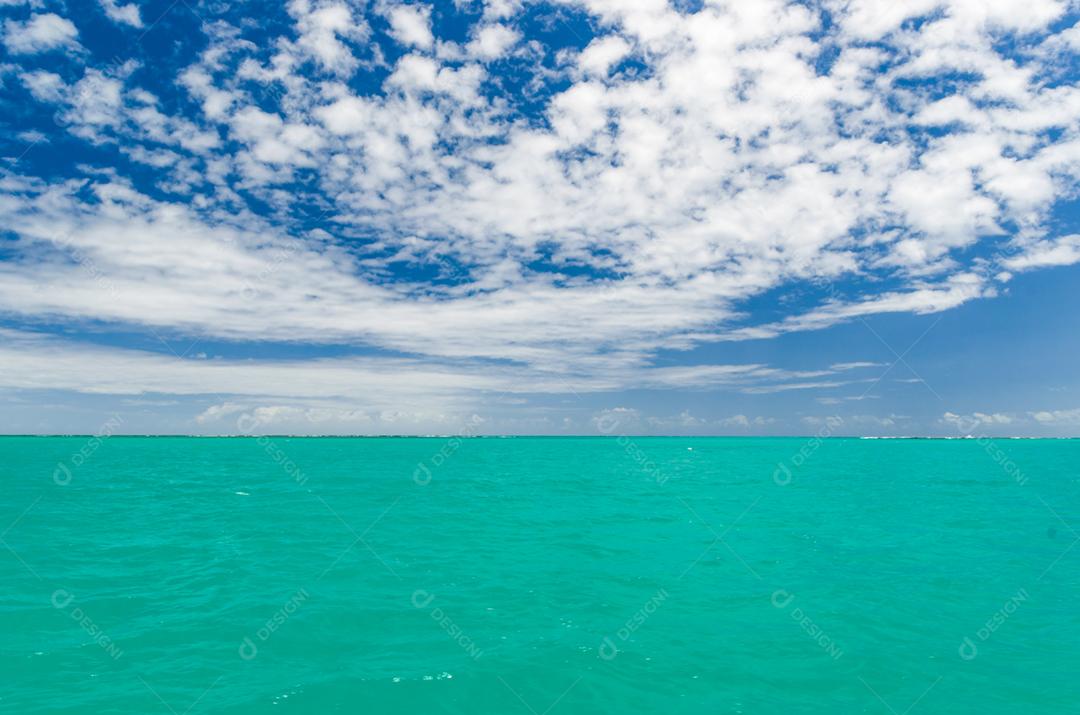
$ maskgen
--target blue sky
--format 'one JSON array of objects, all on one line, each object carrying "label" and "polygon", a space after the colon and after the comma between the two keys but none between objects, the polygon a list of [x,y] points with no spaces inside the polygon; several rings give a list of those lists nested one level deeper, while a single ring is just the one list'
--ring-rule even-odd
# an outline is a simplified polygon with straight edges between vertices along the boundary
[{"label": "blue sky", "polygon": [[1080,204],[1080,12],[1065,0],[738,2],[635,1],[406,3],[294,0],[280,4],[185,0],[155,2],[0,0],[0,432],[240,433],[363,434],[491,433],[1077,435],[1080,431]]}]

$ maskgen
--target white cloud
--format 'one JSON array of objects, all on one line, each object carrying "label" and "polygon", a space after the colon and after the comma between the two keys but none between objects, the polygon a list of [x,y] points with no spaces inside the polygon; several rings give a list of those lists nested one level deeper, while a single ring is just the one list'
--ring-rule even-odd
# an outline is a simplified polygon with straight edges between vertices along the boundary
[{"label": "white cloud", "polygon": [[[490,433],[489,419],[471,410],[442,411],[431,405],[407,409],[381,409],[323,401],[288,402],[228,401],[211,405],[193,418],[191,430],[209,434],[237,434],[254,435],[277,434],[321,435],[473,435]],[[511,424],[504,418],[500,418],[500,425]]]},{"label": "white cloud", "polygon": [[518,12],[521,8],[523,4],[523,0],[484,0],[483,5],[485,19],[504,19],[510,17]]},{"label": "white cloud", "polygon": [[313,59],[322,69],[340,75],[350,75],[360,63],[344,40],[361,41],[368,37],[369,31],[367,24],[363,19],[355,17],[349,5],[331,0],[290,0],[287,7],[290,15],[294,18],[299,36],[296,45],[302,56]]},{"label": "white cloud", "polygon": [[594,428],[600,433],[606,435],[622,435],[631,432],[639,432],[642,428],[642,415],[638,409],[624,407],[617,407],[603,410],[593,415],[591,422]]},{"label": "white cloud", "polygon": [[[608,364],[564,374],[521,366],[494,367],[487,361],[452,359],[428,360],[383,356],[305,360],[237,360],[178,357],[191,349],[191,341],[162,339],[168,353],[97,346],[31,333],[0,329],[0,389],[55,389],[95,394],[126,395],[156,394],[180,396],[209,395],[230,396],[222,404],[207,409],[198,419],[199,423],[215,421],[250,408],[254,399],[264,404],[289,404],[293,406],[375,411],[399,409],[422,413],[459,413],[482,404],[497,405],[505,396],[550,394],[581,395],[647,388],[710,387],[733,389],[747,382],[790,377],[791,372],[755,365],[705,366],[695,374]],[[596,414],[596,418],[636,429],[646,424],[643,415],[635,409],[622,407]],[[85,273],[101,278],[93,255],[77,251],[75,259]],[[699,425],[699,419],[683,415],[678,427]],[[772,423],[770,419],[758,417],[748,423],[759,426]],[[56,245],[78,245],[69,238],[60,238]],[[80,370],[78,365],[94,364],[94,371]],[[148,294],[145,299],[155,304],[156,298]]]},{"label": "white cloud", "polygon": [[[409,96],[357,96],[341,84],[315,84],[288,69],[296,53],[283,51],[267,66],[245,60],[245,75],[283,83],[291,98],[287,116],[255,107],[209,64],[184,73],[185,84],[205,105],[208,121],[225,121],[246,151],[220,160],[244,177],[247,189],[274,202],[295,168],[319,169],[341,225],[375,231],[389,244],[440,237],[439,251],[465,265],[475,290],[524,286],[535,278],[520,270],[543,241],[554,246],[554,262],[592,263],[624,276],[616,292],[661,302],[671,286],[695,303],[696,325],[671,325],[671,334],[692,330],[700,339],[764,337],[786,331],[814,329],[874,312],[942,311],[994,291],[947,254],[972,243],[1006,219],[1029,225],[1052,197],[1047,179],[1064,161],[1063,154],[1018,138],[1016,123],[1050,95],[1029,76],[1018,75],[1024,102],[969,124],[962,133],[915,144],[901,131],[907,115],[887,107],[892,100],[921,117],[934,105],[892,84],[913,72],[927,73],[927,52],[940,52],[935,33],[956,32],[976,43],[988,25],[962,9],[928,24],[926,35],[896,37],[912,58],[884,76],[872,77],[882,58],[853,40],[865,35],[865,3],[838,12],[840,52],[831,75],[816,76],[799,43],[816,22],[805,8],[763,2],[758,9],[710,7],[689,16],[658,8],[624,11],[597,4],[590,9],[611,22],[612,31],[590,44],[577,60],[582,68],[599,74],[639,44],[652,73],[648,80],[622,79],[607,86],[584,77],[551,99],[551,128],[508,125],[478,90],[486,73],[410,53],[400,59],[386,85]],[[740,328],[724,324],[741,299],[811,274],[843,278],[881,270],[894,272],[902,285],[886,295],[854,295],[778,324]],[[343,4],[294,1],[289,5],[301,35],[294,49],[336,72],[353,70],[359,62],[341,37],[359,36],[367,27]],[[409,46],[431,47],[430,7],[400,4],[388,11],[395,33]],[[962,58],[935,55],[935,66],[975,62],[989,74],[1004,71],[1001,59],[986,47]],[[900,235],[853,239],[869,226],[898,223],[908,228]],[[873,6],[888,17],[879,32],[893,32],[908,12]],[[948,99],[974,106],[967,97],[986,90],[981,85]],[[1071,113],[1040,113],[1066,127]],[[745,42],[760,41],[767,50],[743,52]],[[245,50],[228,39],[218,53]],[[567,293],[593,289],[580,280]],[[258,133],[253,116],[270,122]],[[1016,160],[1015,143],[1031,156]],[[498,26],[484,23],[476,31],[478,36]],[[1032,251],[1046,243],[1035,234]],[[1037,17],[1053,16],[1048,4]]]},{"label": "white cloud", "polygon": [[352,97],[343,97],[332,104],[317,108],[314,113],[326,126],[332,132],[339,135],[357,134],[361,132],[372,124],[373,114],[372,108],[360,98]]},{"label": "white cloud", "polygon": [[1073,426],[1080,425],[1080,408],[1075,409],[1041,411],[1030,413],[1033,418],[1040,424],[1058,426]]},{"label": "white cloud", "polygon": [[[697,323],[696,313],[707,305],[700,296],[677,286],[663,290],[667,300],[657,302],[658,292],[634,286],[597,286],[567,292],[542,281],[504,288],[498,295],[468,294],[416,299],[363,279],[347,256],[332,244],[306,243],[279,236],[255,217],[243,215],[211,226],[201,221],[191,207],[157,202],[116,181],[90,185],[96,201],[86,204],[60,185],[8,200],[10,227],[23,238],[16,244],[26,261],[0,264],[0,302],[30,314],[58,314],[158,327],[193,329],[227,339],[373,342],[386,348],[436,356],[506,358],[548,369],[643,366],[650,352]],[[270,159],[283,161],[301,153],[302,142],[289,138],[281,121],[254,109],[236,114],[236,135]],[[779,379],[786,376],[757,366],[687,366],[655,369],[647,378],[651,383],[672,386],[722,382],[749,376]],[[108,124],[119,109],[113,85],[98,77],[100,91],[84,106],[83,120]],[[95,263],[93,273],[55,253],[57,237],[67,236],[72,246]],[[672,322],[672,309],[680,304],[684,323]],[[569,312],[588,318],[570,325],[564,319]],[[527,314],[531,330],[524,335],[519,327]],[[801,379],[827,373],[785,375]],[[107,277],[110,291],[102,291],[101,277]],[[144,280],[148,270],[156,276],[152,283]]]},{"label": "white cloud", "polygon": [[241,412],[246,409],[244,405],[231,402],[225,402],[221,404],[212,405],[196,416],[195,421],[200,424],[204,424],[216,422],[228,416]]},{"label": "white cloud", "polygon": [[370,413],[365,410],[334,406],[310,406],[286,404],[259,405],[255,406],[228,402],[211,406],[195,417],[196,424],[225,433],[258,434],[277,433],[300,434],[369,434],[378,426],[396,425],[390,432],[399,434],[412,432],[404,422],[419,426],[447,421],[447,416],[440,413],[405,413],[398,411],[378,411]]},{"label": "white cloud", "polygon": [[887,367],[887,363],[883,363],[864,361],[855,361],[853,362],[837,363],[830,366],[830,370],[837,371],[854,370],[859,369],[879,367]]},{"label": "white cloud", "polygon": [[[465,404],[482,392],[516,390],[509,376],[447,366],[436,367],[402,359],[332,359],[309,361],[264,361],[179,359],[173,355],[84,345],[77,347],[66,341],[13,331],[1,331],[4,338],[0,358],[5,367],[0,386],[11,389],[58,389],[100,394],[135,395],[150,393],[177,395],[223,394],[259,398],[284,398],[314,400],[352,400],[377,410],[426,405],[430,407]],[[236,412],[230,405],[241,404],[234,400],[203,414],[204,421]],[[95,366],[92,376],[76,367],[79,361],[92,361]]]},{"label": "white cloud", "polygon": [[853,424],[860,425],[864,425],[881,429],[891,429],[896,427],[900,424],[906,422],[910,419],[904,415],[890,414],[885,416],[875,415],[853,415],[848,417],[847,421]]},{"label": "white cloud", "polygon": [[578,66],[585,73],[603,77],[607,75],[610,67],[627,55],[631,49],[631,45],[619,35],[609,35],[604,37],[595,39],[582,51],[578,58]]},{"label": "white cloud", "polygon": [[501,24],[489,24],[481,27],[476,31],[475,35],[468,45],[467,50],[470,54],[484,60],[492,60],[500,57],[521,38],[519,33],[514,29]]},{"label": "white cloud", "polygon": [[838,415],[821,416],[815,415],[808,415],[800,418],[800,422],[806,425],[813,427],[821,426],[821,435],[831,434],[834,429],[835,430],[846,423],[845,419]]},{"label": "white cloud", "polygon": [[48,141],[49,139],[48,135],[38,130],[26,130],[16,135],[18,139],[29,144],[35,144]]},{"label": "white cloud", "polygon": [[841,322],[874,314],[912,312],[918,314],[929,314],[951,309],[976,298],[991,297],[996,294],[993,288],[987,286],[984,278],[972,273],[963,273],[950,276],[945,282],[936,284],[916,283],[912,290],[886,293],[857,302],[849,303],[833,302],[809,313],[790,317],[781,322],[731,331],[725,338],[730,339],[756,339],[772,337],[783,333],[819,329]]},{"label": "white cloud", "polygon": [[741,391],[747,394],[770,394],[789,391],[814,390],[827,389],[839,387],[852,383],[852,381],[816,381],[814,382],[800,382],[769,385],[744,387]]},{"label": "white cloud", "polygon": [[720,426],[725,427],[735,427],[747,429],[754,427],[764,427],[776,423],[776,418],[757,416],[752,418],[742,414],[738,414],[727,418],[724,418],[719,421]]},{"label": "white cloud", "polygon": [[100,3],[107,16],[115,22],[129,25],[136,28],[142,28],[143,24],[140,13],[139,7],[136,3],[121,4],[116,0],[99,0]]},{"label": "white cloud", "polygon": [[434,38],[431,29],[431,10],[430,6],[419,4],[413,5],[397,5],[390,9],[388,19],[391,26],[391,33],[396,40],[404,45],[416,47],[423,49],[429,49],[433,46]]},{"label": "white cloud", "polygon": [[1071,234],[1049,241],[1034,245],[1020,255],[1002,261],[1003,265],[1011,270],[1021,271],[1045,267],[1070,265],[1080,262],[1080,234]]},{"label": "white cloud", "polygon": [[67,86],[58,74],[42,70],[36,70],[22,75],[20,79],[36,100],[46,102],[59,102],[64,96]]},{"label": "white cloud", "polygon": [[53,13],[33,14],[27,21],[23,22],[9,19],[4,21],[3,41],[8,50],[14,54],[35,54],[63,47],[78,47],[77,37],[78,32],[74,24],[69,20]]},{"label": "white cloud", "polygon": [[962,434],[968,434],[980,426],[997,426],[1014,424],[1019,421],[1015,416],[1003,413],[986,413],[976,412],[966,415],[962,415],[950,412],[945,412],[942,417],[941,421],[952,426]]}]

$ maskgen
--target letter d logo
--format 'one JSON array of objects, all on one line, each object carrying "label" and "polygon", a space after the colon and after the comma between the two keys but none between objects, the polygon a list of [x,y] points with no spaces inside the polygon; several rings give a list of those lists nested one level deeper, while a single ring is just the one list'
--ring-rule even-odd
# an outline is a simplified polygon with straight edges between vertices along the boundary
[{"label": "letter d logo", "polygon": [[54,483],[60,486],[67,486],[72,480],[72,474],[69,468],[64,463],[60,462],[54,471],[53,478]]},{"label": "letter d logo", "polygon": [[54,607],[58,609],[63,609],[67,607],[73,599],[73,594],[64,589],[57,589],[52,595],[51,600]]},{"label": "letter d logo", "polygon": [[958,649],[958,651],[960,658],[966,661],[974,660],[978,653],[978,649],[974,642],[969,637],[965,637]]},{"label": "letter d logo", "polygon": [[246,435],[250,435],[257,427],[259,423],[259,419],[255,416],[250,414],[243,414],[237,420],[237,427],[240,432]]},{"label": "letter d logo", "polygon": [[599,657],[606,661],[611,661],[617,656],[619,651],[613,641],[609,637],[605,637],[602,642],[599,648]]},{"label": "letter d logo", "polygon": [[256,657],[258,651],[257,647],[249,637],[245,637],[239,647],[238,652],[241,659],[249,661]]},{"label": "letter d logo", "polygon": [[780,486],[785,486],[792,481],[792,474],[786,465],[782,463],[778,463],[777,468],[773,474],[773,481]]},{"label": "letter d logo", "polygon": [[772,594],[771,601],[773,606],[780,609],[786,608],[794,598],[794,595],[784,589],[778,589]]},{"label": "letter d logo", "polygon": [[598,431],[604,434],[609,434],[613,432],[618,425],[618,418],[610,414],[606,414],[597,419],[596,423]]},{"label": "letter d logo", "polygon": [[432,474],[429,468],[425,464],[421,462],[414,471],[413,476],[413,480],[417,485],[424,486],[428,485],[432,480]]}]

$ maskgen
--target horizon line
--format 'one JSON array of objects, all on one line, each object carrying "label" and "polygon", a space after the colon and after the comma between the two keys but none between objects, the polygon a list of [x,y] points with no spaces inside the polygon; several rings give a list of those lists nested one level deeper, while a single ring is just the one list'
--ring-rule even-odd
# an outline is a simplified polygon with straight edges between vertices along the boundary
[{"label": "horizon line", "polygon": [[451,439],[566,438],[618,439],[623,438],[704,439],[807,439],[914,440],[929,440],[956,441],[990,439],[1025,440],[1071,440],[1080,439],[1080,435],[1060,436],[997,435],[973,434],[953,436],[933,435],[833,435],[803,434],[761,435],[717,434],[688,435],[678,434],[645,434],[629,433],[612,435],[604,434],[469,434],[302,434],[280,433],[248,434],[130,433],[120,434],[66,433],[0,433],[0,438],[67,438],[80,437],[101,439],[122,438],[176,438],[243,439],[279,438],[338,439]]}]

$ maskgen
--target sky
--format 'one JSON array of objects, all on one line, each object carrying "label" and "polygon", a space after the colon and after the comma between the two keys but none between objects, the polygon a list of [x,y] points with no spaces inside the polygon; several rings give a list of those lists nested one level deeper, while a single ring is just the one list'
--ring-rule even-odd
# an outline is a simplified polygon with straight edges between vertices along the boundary
[{"label": "sky", "polygon": [[1068,0],[766,0],[719,2],[647,0],[401,2],[170,0],[0,0],[0,433],[263,434],[1080,435],[1080,5]]}]

